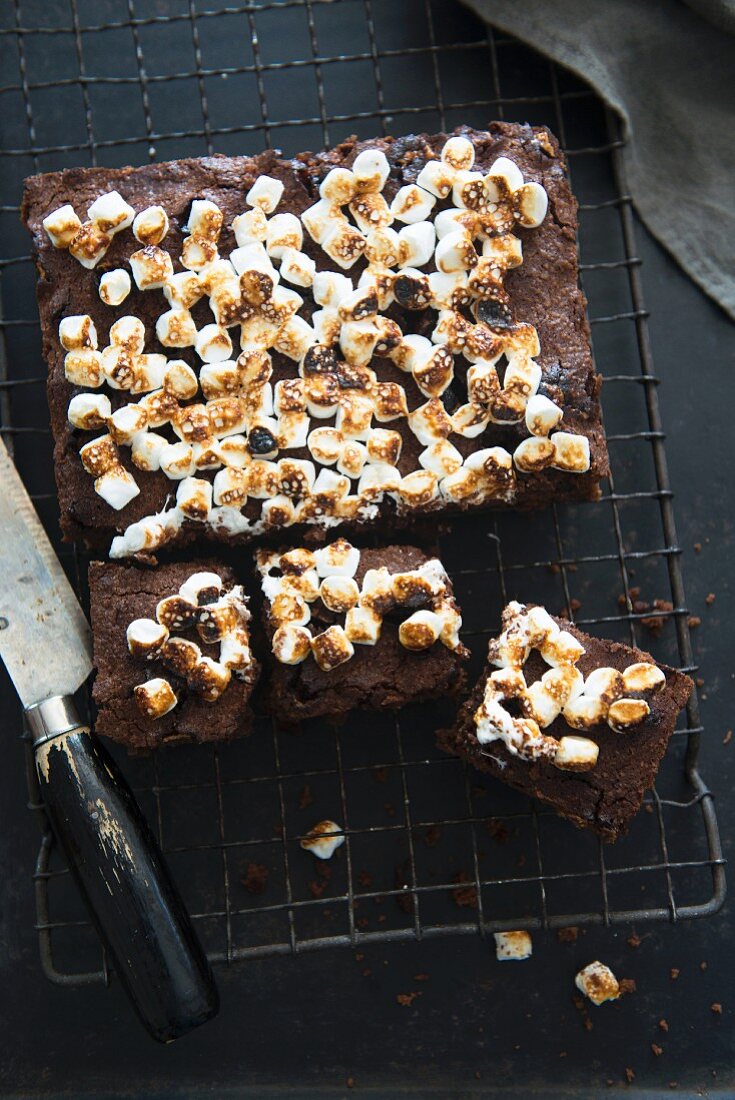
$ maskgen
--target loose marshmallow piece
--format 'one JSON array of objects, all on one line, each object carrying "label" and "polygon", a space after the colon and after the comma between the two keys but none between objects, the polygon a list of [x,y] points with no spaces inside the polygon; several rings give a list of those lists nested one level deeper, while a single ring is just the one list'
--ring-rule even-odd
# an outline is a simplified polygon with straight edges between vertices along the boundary
[{"label": "loose marshmallow piece", "polygon": [[148,660],[155,658],[163,645],[167,641],[169,634],[168,628],[155,620],[146,618],[139,618],[132,621],[127,628],[126,635],[129,652],[135,657]]},{"label": "loose marshmallow piece", "polygon": [[92,203],[87,212],[89,219],[97,224],[102,231],[112,236],[131,225],[135,215],[135,211],[122,197],[118,191],[114,190],[100,196]]},{"label": "loose marshmallow piece", "polygon": [[530,182],[525,184],[516,191],[513,197],[514,211],[515,218],[526,228],[536,228],[542,223],[546,215],[548,207],[548,197],[544,187],[534,182]]},{"label": "loose marshmallow piece", "polygon": [[137,214],[133,222],[132,229],[135,237],[142,245],[159,245],[166,235],[169,228],[169,220],[165,209],[158,204],[147,208]]},{"label": "loose marshmallow piece", "polygon": [[260,208],[266,214],[273,213],[281,199],[284,189],[283,183],[272,177],[261,175],[257,179],[246,195],[246,202],[251,206]]},{"label": "loose marshmallow piece", "polygon": [[134,688],[133,692],[136,703],[145,716],[154,720],[158,720],[171,711],[177,704],[177,698],[168,680],[160,677],[156,677]]},{"label": "loose marshmallow piece", "polygon": [[330,820],[325,820],[316,824],[300,842],[301,847],[320,859],[325,860],[329,859],[334,853],[345,841],[345,836],[339,825]]},{"label": "loose marshmallow piece", "polygon": [[223,222],[222,212],[216,203],[209,200],[195,199],[192,203],[189,215],[188,224],[186,228],[191,237],[216,242],[220,234]]},{"label": "loose marshmallow piece", "polygon": [[575,981],[575,986],[596,1005],[600,1005],[606,1001],[619,999],[620,993],[620,986],[612,971],[605,965],[598,960],[589,964],[576,974]]},{"label": "loose marshmallow piece", "polygon": [[553,467],[567,472],[584,473],[590,469],[590,445],[589,440],[586,436],[573,434],[565,432],[556,432],[550,438],[555,447]]},{"label": "loose marshmallow piece", "polygon": [[518,961],[526,959],[532,956],[532,940],[529,932],[521,930],[513,931],[494,933],[496,948],[496,956],[499,961]]},{"label": "loose marshmallow piece", "polygon": [[53,211],[43,219],[42,224],[54,247],[58,249],[67,249],[81,227],[82,223],[69,203]]},{"label": "loose marshmallow piece", "polygon": [[131,287],[131,281],[128,272],[121,267],[104,273],[100,279],[99,290],[100,299],[107,305],[114,306],[120,305],[130,293]]}]

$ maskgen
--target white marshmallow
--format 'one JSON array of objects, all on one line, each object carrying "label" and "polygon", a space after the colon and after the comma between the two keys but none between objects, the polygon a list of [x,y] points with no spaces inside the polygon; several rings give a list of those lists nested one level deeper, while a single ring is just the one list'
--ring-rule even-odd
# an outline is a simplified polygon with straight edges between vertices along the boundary
[{"label": "white marshmallow", "polygon": [[465,271],[471,266],[470,259],[473,251],[471,239],[465,230],[459,229],[445,235],[438,241],[435,252],[435,262],[438,270],[448,274]]},{"label": "white marshmallow", "polygon": [[131,255],[129,260],[132,273],[138,289],[143,290],[161,289],[173,276],[173,265],[170,254],[154,245],[149,245]]},{"label": "white marshmallow", "polygon": [[555,766],[563,770],[582,771],[590,770],[596,765],[599,754],[599,746],[593,741],[587,738],[572,736],[565,736],[560,739],[559,748],[554,759]]},{"label": "white marshmallow", "polygon": [[271,214],[276,208],[283,194],[284,186],[282,182],[272,177],[261,175],[257,179],[246,195],[246,202],[251,206],[260,208],[266,214]]},{"label": "white marshmallow", "polygon": [[192,317],[188,310],[172,309],[161,314],[157,319],[155,329],[158,340],[164,347],[183,347],[192,346],[197,338],[196,326]]},{"label": "white marshmallow", "polygon": [[521,171],[513,161],[505,157],[500,157],[492,164],[488,173],[488,177],[500,177],[504,179],[510,192],[514,192],[523,186],[523,176]]},{"label": "white marshmallow", "polygon": [[58,249],[67,249],[82,225],[81,221],[69,203],[53,211],[43,219],[42,224],[54,247]]},{"label": "white marshmallow", "polygon": [[203,199],[194,199],[191,204],[188,223],[185,229],[193,238],[200,238],[213,242],[217,241],[221,231],[223,220],[222,212],[217,204],[209,200]]},{"label": "white marshmallow", "polygon": [[106,471],[94,481],[95,491],[109,506],[118,511],[122,509],[139,494],[140,490],[131,474],[121,466],[117,465]]},{"label": "white marshmallow", "polygon": [[532,941],[530,933],[520,930],[514,931],[494,933],[496,948],[496,956],[499,961],[516,961],[528,959],[532,954]]},{"label": "white marshmallow", "polygon": [[128,404],[117,408],[110,418],[109,429],[115,443],[129,445],[136,434],[144,430],[148,422],[148,416],[145,408],[138,404]]},{"label": "white marshmallow", "polygon": [[535,436],[547,436],[557,425],[563,417],[563,411],[553,402],[543,395],[535,394],[529,398],[526,408],[525,417],[526,428]]},{"label": "white marshmallow", "polygon": [[203,327],[196,336],[195,349],[200,358],[207,363],[218,363],[230,358],[232,351],[232,344],[227,330],[215,324],[210,324]]},{"label": "white marshmallow", "polygon": [[176,495],[176,503],[183,515],[190,519],[200,522],[205,521],[212,507],[213,485],[207,480],[194,477],[187,477],[180,481]]},{"label": "white marshmallow", "polygon": [[289,249],[300,250],[303,242],[303,233],[301,224],[298,218],[292,213],[284,213],[275,215],[267,221],[266,248],[269,255],[276,258],[282,257],[284,250]]},{"label": "white marshmallow", "polygon": [[589,439],[585,436],[562,432],[555,432],[550,438],[555,447],[554,458],[552,465],[556,468],[569,472],[582,473],[587,472],[590,467],[590,448]]},{"label": "white marshmallow", "polygon": [[439,160],[430,160],[423,167],[416,180],[417,185],[440,199],[446,198],[452,189],[455,172],[451,166]]},{"label": "white marshmallow", "polygon": [[132,224],[135,213],[134,209],[127,203],[117,191],[113,190],[98,197],[88,209],[87,214],[90,220],[97,223],[102,230],[110,235],[114,235]]},{"label": "white marshmallow", "polygon": [[443,439],[432,444],[419,454],[418,459],[422,468],[430,471],[440,478],[446,477],[460,469],[462,465],[462,455],[448,440]]},{"label": "white marshmallow", "polygon": [[131,281],[128,272],[121,267],[104,273],[101,277],[98,290],[100,298],[105,304],[112,306],[120,305],[130,293],[131,287]]},{"label": "white marshmallow", "polygon": [[390,172],[390,165],[384,153],[380,150],[374,149],[366,149],[359,153],[352,165],[352,171],[358,191],[381,191],[384,186]]},{"label": "white marshmallow", "polygon": [[281,259],[280,275],[288,283],[304,287],[312,286],[316,272],[316,266],[315,261],[304,253],[294,248],[289,247],[282,250]]},{"label": "white marshmallow", "polygon": [[472,169],[475,157],[475,152],[473,144],[468,138],[461,136],[453,136],[446,141],[441,152],[441,160],[456,171],[468,171]]},{"label": "white marshmallow", "polygon": [[95,394],[83,393],[75,396],[70,401],[67,414],[69,422],[76,428],[83,430],[92,430],[103,427],[111,413],[111,405],[108,397],[102,394]]},{"label": "white marshmallow", "polygon": [[181,400],[188,400],[195,396],[198,391],[198,381],[195,373],[189,365],[182,360],[170,360],[165,368],[162,383],[165,390]]},{"label": "white marshmallow", "polygon": [[400,267],[411,267],[418,268],[429,262],[433,255],[436,244],[436,236],[433,224],[429,221],[421,221],[404,226],[398,233],[399,243]]},{"label": "white marshmallow", "polygon": [[390,206],[391,213],[396,220],[409,224],[424,221],[428,219],[436,202],[436,198],[426,190],[414,184],[410,184],[402,187],[398,190]]},{"label": "white marshmallow", "polygon": [[235,217],[232,223],[232,229],[235,235],[235,239],[238,247],[242,247],[252,243],[265,241],[267,234],[267,219],[263,210],[259,207],[255,207]]},{"label": "white marshmallow", "polygon": [[189,310],[203,295],[203,290],[200,284],[199,275],[194,271],[177,272],[169,279],[163,289],[164,297],[171,306]]},{"label": "white marshmallow", "polygon": [[63,348],[68,351],[87,349],[97,350],[98,340],[96,329],[91,317],[87,315],[77,315],[64,317],[59,324],[59,338]]},{"label": "white marshmallow", "polygon": [[161,456],[165,447],[168,446],[168,440],[160,434],[150,431],[142,431],[133,438],[131,448],[131,457],[133,462],[138,468],[148,471],[154,471],[160,468]]},{"label": "white marshmallow", "polygon": [[179,480],[191,476],[195,468],[193,450],[190,444],[183,442],[178,442],[173,444],[168,444],[162,449],[159,457],[160,467],[171,480]]},{"label": "white marshmallow", "polygon": [[144,245],[159,245],[166,235],[169,229],[169,220],[165,209],[159,205],[152,205],[137,214],[132,224],[133,234],[138,241]]},{"label": "white marshmallow", "polygon": [[349,277],[336,272],[320,271],[315,274],[312,289],[314,299],[317,304],[327,308],[336,309],[353,291],[353,285]]}]

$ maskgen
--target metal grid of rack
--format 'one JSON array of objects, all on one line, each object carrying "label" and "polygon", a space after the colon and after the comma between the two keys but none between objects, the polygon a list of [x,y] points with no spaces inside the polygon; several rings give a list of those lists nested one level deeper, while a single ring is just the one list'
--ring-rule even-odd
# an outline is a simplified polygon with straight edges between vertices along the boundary
[{"label": "metal grid of rack", "polygon": [[[528,515],[463,518],[443,540],[442,552],[465,610],[465,640],[473,650],[473,674],[508,598],[534,599],[588,627],[651,650],[657,658],[694,671],[677,541],[635,243],[634,218],[624,182],[619,131],[589,88],[514,41],[491,31],[451,0],[285,0],[211,6],[204,0],[70,0],[53,4],[16,0],[0,14],[0,54],[7,83],[0,86],[2,139],[0,422],[34,501],[83,597],[86,560],[59,540],[32,265],[17,215],[23,176],[72,164],[116,164],[189,155],[248,153],[273,144],[288,153],[335,143],[345,137],[482,125],[491,117],[549,125],[564,145],[581,209],[581,258],[598,366],[606,381],[603,402],[613,473],[600,502]],[[696,766],[701,729],[695,697],[630,835],[610,848],[433,748],[433,730],[452,718],[447,705],[410,707],[396,716],[355,715],[340,730],[308,724],[300,735],[279,732],[263,719],[247,741],[210,748],[180,748],[121,763],[155,829],[213,962],[229,962],[257,955],[442,935],[705,916],[716,911],[724,898],[724,874],[713,800]],[[107,963],[45,825],[28,752],[29,801],[40,817],[42,840],[34,875],[42,965],[49,979],[68,984],[110,980]],[[319,866],[298,844],[314,821],[330,817],[345,827],[346,843],[332,863]]]}]

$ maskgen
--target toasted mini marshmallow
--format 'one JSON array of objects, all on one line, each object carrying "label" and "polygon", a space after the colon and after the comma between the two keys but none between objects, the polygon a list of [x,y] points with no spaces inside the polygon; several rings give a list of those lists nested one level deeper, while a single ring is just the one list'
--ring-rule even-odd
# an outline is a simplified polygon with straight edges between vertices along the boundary
[{"label": "toasted mini marshmallow", "polygon": [[241,507],[247,499],[247,479],[243,469],[227,466],[216,474],[213,484],[213,495],[214,503],[219,506]]},{"label": "toasted mini marshmallow", "polygon": [[319,185],[319,197],[331,204],[342,206],[348,204],[354,196],[356,191],[356,182],[352,171],[342,167],[337,167],[330,170]]},{"label": "toasted mini marshmallow", "polygon": [[246,195],[246,201],[250,206],[257,207],[267,214],[273,213],[281,199],[284,189],[283,183],[275,178],[264,175],[260,175]]},{"label": "toasted mini marshmallow", "polygon": [[180,481],[176,495],[177,505],[183,515],[192,520],[203,522],[208,516],[212,506],[212,496],[213,490],[212,483],[204,479],[193,477],[187,477]]},{"label": "toasted mini marshmallow", "polygon": [[338,205],[325,199],[320,199],[317,203],[306,209],[300,216],[302,222],[313,241],[318,244],[323,244],[327,237],[338,226],[347,224],[347,219]]},{"label": "toasted mini marshmallow", "polygon": [[622,673],[623,686],[626,692],[635,692],[658,691],[665,685],[666,677],[662,670],[655,665],[647,662],[638,662],[627,667]]},{"label": "toasted mini marshmallow", "polygon": [[548,436],[563,418],[563,411],[553,402],[545,396],[539,394],[535,394],[529,398],[526,408],[525,421],[528,429],[534,436]]},{"label": "toasted mini marshmallow", "polygon": [[184,441],[173,444],[168,444],[160,453],[160,467],[171,480],[179,480],[191,476],[195,468],[192,446]]},{"label": "toasted mini marshmallow", "polygon": [[446,274],[466,271],[474,266],[477,262],[477,255],[471,238],[465,230],[460,229],[445,235],[438,241],[435,252],[435,261],[437,269]]},{"label": "toasted mini marshmallow", "polygon": [[271,644],[273,655],[280,664],[295,665],[304,661],[309,655],[311,651],[311,634],[304,626],[289,623],[278,627],[273,636]]},{"label": "toasted mini marshmallow", "polygon": [[362,472],[368,457],[367,450],[363,444],[354,439],[348,439],[342,446],[336,468],[339,473],[353,479],[359,478]]},{"label": "toasted mini marshmallow", "polygon": [[140,490],[132,475],[120,465],[109,469],[99,476],[94,483],[95,492],[111,507],[116,510],[121,510],[133,499],[139,494]]},{"label": "toasted mini marshmallow", "polygon": [[216,242],[204,238],[191,235],[184,238],[180,260],[182,266],[191,271],[198,272],[217,259],[218,251]]},{"label": "toasted mini marshmallow", "polygon": [[158,340],[164,347],[185,347],[193,345],[197,338],[196,326],[191,315],[187,310],[179,309],[172,309],[161,314],[157,319],[155,329]]},{"label": "toasted mini marshmallow", "polygon": [[250,464],[251,458],[245,435],[233,435],[220,440],[216,441],[215,448],[224,466],[243,469]]},{"label": "toasted mini marshmallow", "polygon": [[160,469],[161,454],[168,444],[168,440],[160,434],[150,431],[142,431],[133,438],[131,446],[131,458],[135,466],[146,471],[154,471]]},{"label": "toasted mini marshmallow", "polygon": [[53,211],[43,219],[42,224],[54,247],[58,249],[67,249],[81,228],[81,221],[69,203]]},{"label": "toasted mini marshmallow", "polygon": [[402,504],[410,508],[424,507],[439,495],[438,480],[437,476],[429,470],[423,469],[414,471],[402,477],[397,489],[398,496]]},{"label": "toasted mini marshmallow", "polygon": [[164,390],[181,400],[188,400],[196,396],[199,387],[195,372],[182,360],[170,360],[165,369],[162,382]]},{"label": "toasted mini marshmallow", "polygon": [[441,630],[441,621],[435,613],[425,609],[415,612],[399,626],[399,641],[406,648],[413,651],[420,651],[430,648],[439,637]]},{"label": "toasted mini marshmallow", "polygon": [[586,436],[573,434],[565,432],[556,432],[550,438],[554,446],[554,459],[552,465],[556,468],[567,472],[584,473],[590,469],[590,445],[589,440]]},{"label": "toasted mini marshmallow", "polygon": [[109,421],[110,434],[115,442],[119,445],[129,445],[137,433],[143,431],[148,425],[148,416],[145,408],[138,404],[133,403],[121,406],[110,416]]},{"label": "toasted mini marshmallow", "polygon": [[421,392],[428,397],[439,397],[451,384],[454,378],[454,358],[450,351],[444,346],[439,345],[433,348],[427,359],[413,370],[413,378]]},{"label": "toasted mini marshmallow", "polygon": [[325,253],[340,267],[344,269],[350,269],[364,253],[366,246],[365,237],[354,227],[345,221],[336,223],[332,228],[328,229],[320,244]]},{"label": "toasted mini marshmallow", "polygon": [[132,656],[140,659],[151,660],[158,655],[163,645],[168,639],[169,631],[166,625],[149,618],[139,618],[132,621],[127,628],[126,635],[128,648]]},{"label": "toasted mini marshmallow", "polygon": [[196,605],[201,606],[212,602],[219,598],[224,586],[221,576],[217,572],[204,570],[193,573],[187,579],[179,588],[179,594],[185,599]]},{"label": "toasted mini marshmallow", "polygon": [[356,367],[365,366],[370,362],[378,339],[378,331],[370,318],[366,320],[346,322],[342,325],[340,333],[340,348],[346,361]]},{"label": "toasted mini marshmallow", "polygon": [[99,261],[106,253],[112,241],[112,236],[106,232],[93,220],[82,224],[68,246],[69,253],[86,269],[93,269]]},{"label": "toasted mini marshmallow", "polygon": [[430,160],[423,167],[416,180],[417,185],[439,199],[443,199],[447,197],[452,189],[455,173],[453,167],[442,160]]},{"label": "toasted mini marshmallow", "polygon": [[185,230],[193,237],[215,242],[219,239],[223,222],[223,214],[217,204],[209,200],[203,199],[194,199],[191,205],[188,222]]},{"label": "toasted mini marshmallow", "polygon": [[327,820],[317,823],[300,842],[301,847],[320,859],[325,860],[331,858],[334,853],[345,841],[345,836],[339,825],[332,821]]},{"label": "toasted mini marshmallow", "polygon": [[373,393],[374,416],[377,421],[382,423],[409,416],[405,389],[397,383],[387,382],[378,382],[374,388]]},{"label": "toasted mini marshmallow", "polygon": [[194,271],[177,272],[168,280],[163,288],[164,297],[172,307],[188,310],[203,296],[203,290],[198,273]]},{"label": "toasted mini marshmallow", "polygon": [[150,245],[159,245],[166,235],[169,228],[169,220],[165,209],[159,205],[152,205],[137,214],[132,224],[133,234],[138,241],[145,246]]},{"label": "toasted mini marshmallow", "polygon": [[513,192],[523,186],[523,176],[521,171],[513,161],[505,157],[500,157],[491,165],[488,175],[492,180],[500,179],[504,181],[508,191]]},{"label": "toasted mini marshmallow", "polygon": [[360,592],[354,578],[333,575],[325,578],[321,583],[319,593],[321,600],[328,609],[337,613],[346,613],[358,603]]},{"label": "toasted mini marshmallow", "polygon": [[426,447],[440,439],[448,437],[452,430],[452,422],[447,414],[441,401],[437,398],[432,398],[411,412],[408,418],[410,428],[421,444]]},{"label": "toasted mini marshmallow", "polygon": [[162,288],[173,276],[173,264],[169,253],[153,245],[148,245],[130,255],[130,264],[133,276],[139,290],[148,290]]},{"label": "toasted mini marshmallow", "polygon": [[195,349],[200,358],[206,363],[217,363],[230,359],[232,352],[232,343],[227,330],[215,324],[207,324],[197,334],[195,342]]},{"label": "toasted mini marshmallow", "polygon": [[371,430],[367,442],[367,455],[371,462],[378,463],[386,463],[395,467],[400,457],[402,446],[402,438],[399,432],[377,428]]},{"label": "toasted mini marshmallow", "polygon": [[299,286],[307,287],[312,285],[316,272],[315,261],[305,254],[295,248],[287,247],[282,250],[280,273],[282,279],[291,284]]},{"label": "toasted mini marshmallow", "polygon": [[384,186],[390,172],[390,165],[383,151],[373,148],[369,148],[360,152],[353,163],[352,170],[356,188],[360,192],[374,192],[381,191]]},{"label": "toasted mini marshmallow", "polygon": [[441,160],[447,164],[456,171],[468,171],[472,169],[475,157],[475,152],[473,144],[468,138],[461,136],[453,136],[446,141],[441,151]]},{"label": "toasted mini marshmallow", "polygon": [[79,449],[79,453],[84,469],[93,476],[98,476],[119,465],[119,451],[110,435],[104,435],[92,440]]},{"label": "toasted mini marshmallow", "polygon": [[160,389],[163,385],[164,377],[168,362],[164,354],[148,353],[136,357],[134,363],[134,375],[130,389],[131,393],[138,394],[143,394]]},{"label": "toasted mini marshmallow", "polygon": [[541,185],[534,182],[529,182],[518,188],[513,195],[514,217],[521,225],[527,228],[536,228],[542,223],[546,215],[548,207],[548,197],[546,191]]},{"label": "toasted mini marshmallow", "polygon": [[335,311],[344,299],[353,292],[353,284],[349,277],[336,272],[328,271],[321,271],[316,273],[313,284],[312,291],[315,302],[319,305]]},{"label": "toasted mini marshmallow", "polygon": [[91,317],[87,315],[79,315],[77,316],[67,316],[60,321],[59,328],[59,339],[65,350],[70,351],[85,349],[97,350],[98,342],[96,329]]},{"label": "toasted mini marshmallow", "polygon": [[600,1005],[606,1001],[619,999],[620,993],[620,986],[612,971],[598,960],[589,964],[576,974],[575,981],[575,986],[596,1005]]},{"label": "toasted mini marshmallow", "polygon": [[311,649],[315,659],[322,671],[328,672],[349,660],[354,654],[354,648],[341,626],[334,624],[319,634],[311,638]]},{"label": "toasted mini marshmallow", "polygon": [[385,199],[379,192],[364,192],[358,194],[349,204],[349,210],[360,229],[365,233],[375,229],[389,226],[393,220],[393,216]]},{"label": "toasted mini marshmallow", "polygon": [[360,562],[360,551],[344,539],[340,538],[328,545],[314,552],[314,562],[318,576],[322,578],[331,576],[346,577],[354,577]]},{"label": "toasted mini marshmallow", "polygon": [[109,399],[105,395],[82,393],[73,397],[69,404],[67,414],[69,422],[76,428],[83,430],[94,430],[104,426],[111,414],[111,407]]},{"label": "toasted mini marshmallow", "polygon": [[384,493],[397,491],[401,481],[401,476],[397,467],[388,464],[378,463],[371,463],[365,467],[358,483],[357,490],[359,496],[370,499],[380,496]]},{"label": "toasted mini marshmallow", "polygon": [[420,221],[406,225],[398,232],[399,248],[399,261],[401,267],[419,268],[431,261],[436,245],[436,236],[433,224],[429,221]]},{"label": "toasted mini marshmallow", "polygon": [[496,948],[496,956],[499,961],[516,961],[528,959],[532,954],[532,939],[530,933],[522,930],[494,933]]},{"label": "toasted mini marshmallow", "polygon": [[649,704],[645,700],[624,698],[617,700],[610,705],[607,716],[607,721],[611,728],[617,731],[622,731],[632,728],[640,723],[651,713]]},{"label": "toasted mini marshmallow", "polygon": [[131,225],[135,215],[135,211],[122,197],[118,191],[114,190],[98,197],[88,209],[87,213],[90,220],[97,223],[100,229],[112,236]]},{"label": "toasted mini marshmallow", "polygon": [[572,736],[565,736],[560,739],[559,748],[554,758],[554,765],[563,770],[585,772],[595,767],[599,754],[599,746],[593,741],[587,738]]},{"label": "toasted mini marshmallow", "polygon": [[426,447],[418,456],[418,461],[423,468],[432,472],[439,478],[444,478],[456,472],[462,465],[462,455],[448,440],[442,439]]},{"label": "toasted mini marshmallow", "polygon": [[125,269],[118,268],[104,273],[101,277],[98,290],[100,298],[106,305],[116,306],[121,304],[130,292],[131,286],[130,276]]},{"label": "toasted mini marshmallow", "polygon": [[146,717],[155,720],[159,719],[172,710],[177,704],[177,698],[168,680],[160,677],[156,677],[136,686],[133,690],[134,697],[137,705]]},{"label": "toasted mini marshmallow", "polygon": [[436,201],[435,196],[414,183],[402,187],[398,190],[390,206],[391,213],[396,220],[408,224],[425,221],[429,218]]},{"label": "toasted mini marshmallow", "polygon": [[354,645],[375,645],[379,639],[381,633],[382,619],[380,615],[368,607],[354,607],[347,611],[345,622],[345,633],[349,641]]},{"label": "toasted mini marshmallow", "polygon": [[514,451],[513,458],[516,468],[525,473],[538,472],[553,464],[555,452],[554,445],[548,438],[533,436],[522,441]]},{"label": "toasted mini marshmallow", "polygon": [[345,440],[342,433],[331,427],[313,429],[309,434],[307,444],[309,450],[314,459],[323,466],[330,466],[336,463],[340,455]]}]

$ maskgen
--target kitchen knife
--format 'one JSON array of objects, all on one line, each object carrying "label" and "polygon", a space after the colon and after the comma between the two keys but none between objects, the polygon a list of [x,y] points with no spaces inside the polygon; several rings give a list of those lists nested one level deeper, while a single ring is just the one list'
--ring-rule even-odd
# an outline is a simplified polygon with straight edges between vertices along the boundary
[{"label": "kitchen knife", "polygon": [[0,560],[4,574],[0,590],[0,654],[23,704],[34,748],[37,775],[48,816],[117,973],[145,1027],[157,1041],[171,1041],[216,1015],[219,1000],[209,966],[152,836],[124,780],[110,756],[79,720],[72,697],[92,671],[90,628],[3,443],[0,438]]}]

